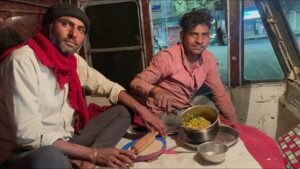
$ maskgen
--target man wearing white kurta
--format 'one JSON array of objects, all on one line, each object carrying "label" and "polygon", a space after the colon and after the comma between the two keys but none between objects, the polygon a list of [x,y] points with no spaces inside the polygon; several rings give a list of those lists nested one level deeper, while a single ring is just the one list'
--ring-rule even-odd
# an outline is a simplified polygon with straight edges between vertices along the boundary
[{"label": "man wearing white kurta", "polygon": [[[131,122],[131,116],[126,107],[141,115],[151,130],[158,130],[162,135],[166,134],[165,126],[160,120],[126,93],[123,87],[109,80],[94,69],[88,66],[84,59],[74,53],[81,45],[89,25],[89,21],[86,15],[75,6],[68,4],[59,4],[49,8],[43,20],[43,30],[25,44],[11,51],[7,57],[0,59],[0,134],[0,165],[12,168],[72,168],[70,161],[82,168],[93,168],[97,165],[116,167],[127,167],[132,164],[136,156],[131,152],[113,148],[125,133]],[[84,126],[77,135],[74,126],[76,121],[80,121],[86,114],[77,107],[82,107],[81,91],[76,93],[74,88],[78,89],[80,85],[95,94],[107,97],[113,104],[120,103],[127,106],[117,105],[88,121],[83,122]],[[75,100],[69,94],[79,99]],[[75,109],[79,114],[74,113]]]}]

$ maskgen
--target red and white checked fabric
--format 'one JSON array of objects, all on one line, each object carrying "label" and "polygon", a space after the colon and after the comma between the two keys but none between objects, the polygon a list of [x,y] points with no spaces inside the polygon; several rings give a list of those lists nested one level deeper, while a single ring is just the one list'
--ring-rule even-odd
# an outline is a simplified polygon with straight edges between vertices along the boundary
[{"label": "red and white checked fabric", "polygon": [[285,159],[287,169],[300,169],[300,125],[299,123],[296,127],[279,137],[277,141],[279,145],[283,155]]}]

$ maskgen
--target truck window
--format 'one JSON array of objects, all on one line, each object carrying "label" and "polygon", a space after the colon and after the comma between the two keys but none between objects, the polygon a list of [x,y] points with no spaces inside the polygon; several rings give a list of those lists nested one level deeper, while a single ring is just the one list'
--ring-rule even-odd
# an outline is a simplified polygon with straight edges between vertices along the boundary
[{"label": "truck window", "polygon": [[91,22],[91,26],[87,38],[87,43],[85,43],[86,52],[88,57],[87,58],[88,63],[107,77],[107,78],[120,84],[126,88],[128,88],[130,83],[134,76],[144,69],[145,65],[145,56],[143,39],[143,28],[141,22],[141,17],[140,4],[135,0],[125,0],[116,2],[112,1],[107,1],[87,2],[83,3],[83,7]]},{"label": "truck window", "polygon": [[243,79],[246,81],[259,81],[257,82],[264,81],[274,81],[283,79],[284,75],[281,67],[274,51],[267,33],[265,28],[262,22],[259,12],[256,7],[252,0],[244,0],[244,14],[243,18],[244,32],[244,49],[243,72]]},{"label": "truck window", "polygon": [[228,66],[227,37],[227,29],[225,5],[225,1],[221,0],[211,0],[207,1],[191,0],[151,0],[150,4],[152,31],[153,53],[155,54],[159,51],[165,48],[172,46],[173,44],[180,43],[179,33],[181,29],[179,25],[179,21],[182,15],[187,12],[193,9],[197,9],[204,8],[210,11],[212,18],[211,37],[208,49],[214,54],[218,61],[218,65],[220,76],[224,85],[228,84]]},{"label": "truck window", "polygon": [[[286,0],[281,0],[281,5],[284,12],[284,16],[286,17],[292,33],[294,33],[293,34],[297,49],[298,49],[298,56],[300,56],[300,19],[300,0],[292,0],[294,1]],[[297,4],[299,5],[296,5]]]}]

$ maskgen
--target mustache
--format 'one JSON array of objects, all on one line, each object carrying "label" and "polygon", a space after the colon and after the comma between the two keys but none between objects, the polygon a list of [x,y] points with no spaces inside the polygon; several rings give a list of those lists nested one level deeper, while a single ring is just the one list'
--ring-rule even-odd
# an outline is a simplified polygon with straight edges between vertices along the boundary
[{"label": "mustache", "polygon": [[198,48],[205,48],[207,46],[201,45],[195,45],[191,47]]},{"label": "mustache", "polygon": [[70,42],[77,46],[78,46],[78,44],[74,38],[64,38],[63,41],[68,42]]}]

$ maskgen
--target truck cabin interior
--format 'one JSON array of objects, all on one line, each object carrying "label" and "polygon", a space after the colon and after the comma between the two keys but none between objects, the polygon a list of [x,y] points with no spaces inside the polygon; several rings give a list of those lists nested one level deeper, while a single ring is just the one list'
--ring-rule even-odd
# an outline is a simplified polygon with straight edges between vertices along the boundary
[{"label": "truck cabin interior", "polygon": [[[255,127],[275,140],[282,135],[300,124],[300,8],[300,0],[280,0],[276,1],[254,0],[243,0],[239,1],[225,0],[192,0],[186,1],[176,0],[52,0],[12,0],[8,1],[0,1],[0,56],[6,49],[23,42],[34,35],[39,31],[42,18],[47,8],[54,4],[63,2],[72,3],[79,6],[88,16],[91,22],[91,27],[80,53],[90,65],[102,73],[108,78],[128,88],[133,77],[144,69],[152,58],[158,51],[180,42],[179,36],[180,28],[178,22],[181,14],[194,8],[207,8],[211,13],[212,19],[211,37],[208,49],[217,57],[220,76],[227,90],[231,97],[237,112],[240,123]],[[87,103],[94,102],[101,105],[110,104],[107,100],[86,94]],[[209,89],[204,86],[196,94],[210,95]]]}]

